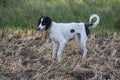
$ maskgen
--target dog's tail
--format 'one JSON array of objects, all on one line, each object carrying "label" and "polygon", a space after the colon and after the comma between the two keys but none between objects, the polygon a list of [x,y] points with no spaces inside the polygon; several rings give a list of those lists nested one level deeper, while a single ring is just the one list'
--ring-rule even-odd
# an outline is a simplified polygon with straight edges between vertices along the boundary
[{"label": "dog's tail", "polygon": [[[92,14],[89,19],[90,26],[89,24],[89,26],[93,28],[94,28],[99,24],[100,20],[99,16],[96,14]],[[93,23],[90,22],[94,19],[92,18],[96,18],[96,21]]]}]

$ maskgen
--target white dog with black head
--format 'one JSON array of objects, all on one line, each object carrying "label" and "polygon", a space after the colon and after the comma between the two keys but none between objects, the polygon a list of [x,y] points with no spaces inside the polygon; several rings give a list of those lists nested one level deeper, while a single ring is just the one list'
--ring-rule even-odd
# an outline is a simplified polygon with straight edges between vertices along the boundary
[{"label": "white dog with black head", "polygon": [[[52,41],[53,45],[53,49],[52,58],[55,59],[56,59],[56,55],[58,59],[58,61],[59,63],[62,59],[62,53],[67,42],[75,36],[76,36],[77,39],[76,40],[77,44],[83,49],[83,58],[85,58],[87,53],[86,43],[89,33],[89,29],[90,27],[94,28],[95,27],[99,24],[100,20],[99,16],[96,14],[94,14],[90,16],[89,21],[90,24],[86,24],[82,22],[76,23],[77,22],[67,23],[59,23],[53,22],[50,18],[46,16],[42,16],[39,20],[38,27],[39,25],[38,29],[41,33],[46,30],[48,30],[50,33],[50,37]],[[91,23],[94,17],[95,19],[96,17],[96,21],[93,23]]]}]

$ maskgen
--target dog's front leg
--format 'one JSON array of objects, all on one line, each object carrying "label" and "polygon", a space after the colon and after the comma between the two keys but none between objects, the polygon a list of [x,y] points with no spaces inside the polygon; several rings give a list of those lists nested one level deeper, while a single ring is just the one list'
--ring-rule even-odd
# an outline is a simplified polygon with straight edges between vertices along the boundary
[{"label": "dog's front leg", "polygon": [[64,41],[60,42],[58,51],[57,55],[58,57],[58,61],[59,63],[62,59],[61,60],[62,56],[62,53],[67,42],[66,40],[62,40]]},{"label": "dog's front leg", "polygon": [[54,41],[52,41],[53,45],[53,48],[52,59],[56,59],[56,54],[58,46],[58,43]]}]

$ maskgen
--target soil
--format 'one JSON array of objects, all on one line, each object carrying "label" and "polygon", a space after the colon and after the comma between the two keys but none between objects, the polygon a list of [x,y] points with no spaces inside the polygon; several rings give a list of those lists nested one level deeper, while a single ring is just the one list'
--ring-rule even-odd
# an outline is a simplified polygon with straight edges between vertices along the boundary
[{"label": "soil", "polygon": [[52,60],[51,55],[52,57],[52,43],[49,37],[50,36],[46,36],[24,37],[25,38],[20,37],[16,37],[13,35],[9,35],[2,37],[0,37],[0,80],[120,80],[120,35],[116,33],[114,33],[109,36],[100,38],[101,37],[97,37],[94,35],[89,36],[89,38],[87,42],[88,52],[87,57],[83,59],[82,56],[82,48],[78,47],[74,40],[69,41],[63,52],[62,59],[61,63],[56,61],[58,60]]}]

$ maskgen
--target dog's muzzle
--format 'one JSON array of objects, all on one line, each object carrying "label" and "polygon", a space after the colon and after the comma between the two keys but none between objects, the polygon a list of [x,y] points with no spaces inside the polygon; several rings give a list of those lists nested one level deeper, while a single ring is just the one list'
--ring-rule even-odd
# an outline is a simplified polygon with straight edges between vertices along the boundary
[{"label": "dog's muzzle", "polygon": [[44,32],[43,31],[44,29],[37,28],[37,30],[38,30],[40,34]]}]

